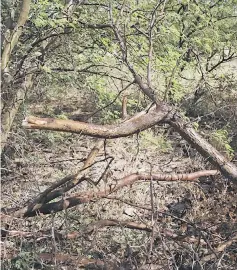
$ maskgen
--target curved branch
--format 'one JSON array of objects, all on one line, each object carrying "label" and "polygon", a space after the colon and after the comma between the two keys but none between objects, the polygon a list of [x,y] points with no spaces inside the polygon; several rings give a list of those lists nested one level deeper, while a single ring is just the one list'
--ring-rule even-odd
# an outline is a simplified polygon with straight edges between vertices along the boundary
[{"label": "curved branch", "polygon": [[159,123],[164,122],[168,123],[204,157],[212,164],[221,171],[222,174],[230,180],[236,183],[237,181],[237,167],[229,161],[209,143],[197,133],[190,123],[185,122],[180,115],[176,114],[174,110],[172,111],[171,107],[164,103],[152,105],[149,111],[144,110],[131,118],[116,125],[98,125],[68,120],[63,120],[47,118],[38,118],[31,116],[27,118],[23,121],[23,126],[30,129],[38,129],[59,131],[77,133],[94,137],[103,138],[115,138],[128,136],[149,128]]},{"label": "curved branch", "polygon": [[126,121],[120,123],[116,125],[99,125],[81,122],[70,120],[65,120],[49,118],[39,118],[31,116],[27,117],[23,122],[23,126],[30,129],[35,129],[48,130],[68,132],[81,134],[99,138],[112,138],[125,137],[136,133],[151,127],[165,119],[170,111],[169,106],[160,106],[158,110],[154,105],[148,112],[144,110],[138,114]]},{"label": "curved branch", "polygon": [[180,115],[176,114],[174,110],[172,111],[171,107],[164,103],[152,105],[151,110],[145,110],[139,113],[128,120],[116,125],[98,125],[68,120],[63,120],[47,118],[38,118],[31,116],[27,118],[23,121],[23,126],[30,129],[38,129],[59,131],[77,133],[94,137],[103,138],[112,138],[125,137],[134,134],[151,127],[159,123],[164,122],[168,123],[204,157],[213,165],[220,170],[223,175],[233,182],[237,183],[237,167],[229,161],[209,143],[197,133],[190,123],[185,122]]}]

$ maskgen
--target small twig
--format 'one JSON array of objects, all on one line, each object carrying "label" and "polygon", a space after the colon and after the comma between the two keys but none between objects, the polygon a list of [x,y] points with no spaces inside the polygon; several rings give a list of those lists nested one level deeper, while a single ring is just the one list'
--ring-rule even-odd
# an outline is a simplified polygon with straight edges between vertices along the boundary
[{"label": "small twig", "polygon": [[[55,238],[55,229],[54,218],[54,214],[52,214],[52,221],[51,232],[53,247],[53,254],[55,255],[57,254],[57,246]],[[56,267],[57,263],[56,256],[55,257],[54,255],[54,261]]]},{"label": "small twig", "polygon": [[154,202],[153,191],[152,174],[152,168],[151,166],[150,175],[151,173],[150,186],[150,193],[151,203],[150,201],[151,205],[151,220],[152,228],[150,244],[149,257],[149,263],[151,263],[152,252],[153,248],[154,238]]},{"label": "small twig", "polygon": [[210,260],[215,259],[217,257],[217,253],[222,252],[227,248],[232,245],[233,242],[237,242],[237,234],[234,234],[234,236],[232,238],[225,242],[221,244],[216,248],[215,248],[213,253],[208,255],[204,256],[201,260],[202,263],[207,262]]},{"label": "small twig", "polygon": [[114,159],[113,157],[110,157],[110,160],[107,164],[105,169],[99,178],[95,183],[93,182],[96,187],[104,177],[108,170],[110,166]]}]

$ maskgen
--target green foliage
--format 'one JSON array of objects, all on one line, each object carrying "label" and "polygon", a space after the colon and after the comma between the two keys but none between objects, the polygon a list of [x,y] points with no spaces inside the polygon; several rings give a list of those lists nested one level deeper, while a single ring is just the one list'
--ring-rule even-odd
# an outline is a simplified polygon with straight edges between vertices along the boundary
[{"label": "green foliage", "polygon": [[62,15],[62,12],[64,8],[64,4],[62,1],[58,0],[49,1],[47,0],[38,0],[32,5],[31,18],[30,16],[31,21],[35,26],[35,27],[39,29],[40,28],[50,27],[52,28],[63,27],[67,25],[73,26],[73,24],[68,22],[67,17]]},{"label": "green foliage", "polygon": [[185,95],[186,93],[185,88],[183,88],[181,84],[178,80],[174,79],[172,81],[172,85],[169,91],[170,93],[170,97],[172,97],[172,101],[177,103],[182,100],[182,99]]},{"label": "green foliage", "polygon": [[234,151],[230,145],[230,141],[231,141],[228,135],[229,135],[227,130],[225,129],[218,129],[220,130],[213,131],[210,136],[210,140],[213,145],[219,150],[224,152],[227,156],[229,158],[233,157]]},{"label": "green foliage", "polygon": [[156,135],[152,132],[153,131],[147,130],[144,131],[140,133],[141,138],[140,143],[141,141],[141,147],[143,148],[147,148],[155,150],[162,153],[166,153],[170,151],[172,148],[171,143],[167,140],[169,139],[165,138],[162,134]]},{"label": "green foliage", "polygon": [[[41,69],[45,72],[52,73],[50,65],[74,66],[75,73],[64,73],[64,80],[77,81],[77,71],[89,65],[108,65],[116,67],[116,73],[121,67],[121,52],[119,46],[111,29],[99,29],[87,28],[78,24],[78,20],[91,25],[102,24],[110,24],[110,14],[104,5],[111,5],[113,19],[122,33],[126,33],[126,39],[128,51],[128,59],[136,70],[146,79],[147,62],[151,61],[152,67],[152,86],[159,89],[158,94],[162,100],[168,87],[170,100],[178,104],[193,88],[193,82],[185,81],[181,78],[187,71],[194,80],[200,79],[201,70],[205,70],[207,58],[211,64],[221,57],[224,48],[232,48],[232,52],[236,46],[236,33],[232,16],[234,12],[236,3],[230,0],[212,6],[212,1],[201,1],[197,3],[190,1],[167,1],[164,6],[160,5],[156,12],[156,16],[158,21],[152,32],[153,50],[152,60],[148,58],[149,42],[147,35],[149,30],[151,17],[157,1],[142,1],[138,3],[130,0],[123,13],[117,8],[117,3],[105,1],[100,9],[98,5],[89,5],[76,7],[69,21],[64,14],[65,4],[59,0],[54,0],[53,4],[47,0],[38,0],[33,6],[31,20],[37,28],[47,29],[72,26],[75,32],[65,44],[64,53],[68,53],[68,45],[72,48],[67,59],[59,57],[52,60]],[[103,79],[108,83],[101,86],[95,86],[98,90],[99,102],[98,107],[103,107],[113,99],[115,95],[113,91],[100,89],[112,86],[107,75]],[[119,114],[118,108],[120,101],[114,106],[117,111],[103,114],[106,117],[117,119]],[[104,70],[101,66],[99,70],[95,67],[92,72],[99,71],[106,74],[115,74],[111,69]],[[93,48],[86,50],[82,53],[78,53],[82,48],[89,47],[93,43]],[[91,79],[87,80],[87,86],[91,87]],[[92,80],[98,80],[98,76],[92,76]],[[58,73],[58,77],[63,75]],[[219,11],[221,6],[221,14]]]},{"label": "green foliage", "polygon": [[58,120],[59,119],[66,120],[68,119],[68,116],[67,115],[62,113],[63,114],[57,115]]},{"label": "green foliage", "polygon": [[[26,55],[28,60],[22,70],[33,64],[40,68],[36,71],[42,74],[46,89],[50,88],[50,97],[54,97],[68,85],[73,85],[85,90],[92,89],[97,95],[97,108],[105,108],[102,112],[102,123],[110,123],[120,118],[121,112],[121,99],[119,98],[107,107],[114,99],[123,86],[116,77],[131,81],[132,77],[123,61],[119,42],[113,30],[109,27],[95,27],[99,25],[111,25],[111,20],[115,24],[126,43],[128,61],[141,76],[146,83],[147,75],[147,64],[151,64],[152,87],[157,90],[158,97],[163,100],[167,94],[169,101],[179,106],[184,99],[192,93],[200,79],[204,76],[207,84],[217,75],[213,71],[209,73],[208,68],[214,65],[224,57],[228,57],[236,52],[237,44],[236,17],[236,0],[215,1],[177,1],[173,0],[161,2],[157,7],[157,1],[128,1],[124,3],[120,1],[97,1],[97,3],[74,5],[71,13],[63,0],[37,0],[32,3],[28,23],[24,29],[19,49],[16,53],[16,62],[13,66],[18,66],[18,62],[22,55]],[[132,96],[128,104],[128,110],[133,113],[135,105],[143,103],[133,94],[139,90],[135,87],[131,90]],[[4,24],[7,15],[9,6],[3,1]],[[151,19],[155,15],[155,24],[150,34]],[[214,108],[208,98],[208,105],[204,102],[204,108]],[[151,60],[149,56],[150,40],[153,44]],[[229,96],[229,91],[224,91],[220,94],[225,98]],[[221,96],[212,91],[211,96],[218,97],[217,104]],[[65,119],[67,116],[62,115],[57,117]],[[53,38],[43,38],[53,34]],[[30,45],[37,44],[33,49]],[[37,43],[42,37],[44,40]],[[47,51],[43,51],[47,46]]]},{"label": "green foliage", "polygon": [[[92,89],[96,92],[97,98],[98,99],[97,104],[98,109],[102,109],[103,123],[109,123],[120,118],[121,114],[121,102],[119,98],[115,99],[117,97],[117,93],[111,89],[109,89],[107,80],[103,78],[96,79],[92,77],[89,80],[90,85]],[[113,100],[115,101],[111,104],[110,104]]]},{"label": "green foliage", "polygon": [[199,127],[199,126],[198,122],[193,122],[192,125],[193,123],[193,127],[197,132]]},{"label": "green foliage", "polygon": [[51,132],[39,131],[35,131],[31,133],[31,135],[34,141],[41,145],[41,147],[52,147],[56,144],[60,144],[65,143],[65,142],[69,136],[71,135],[66,133],[60,132]]},{"label": "green foliage", "polygon": [[8,266],[7,265],[8,269],[20,270],[24,270],[33,269],[34,257],[32,253],[30,252],[21,252],[15,259],[11,260]]}]

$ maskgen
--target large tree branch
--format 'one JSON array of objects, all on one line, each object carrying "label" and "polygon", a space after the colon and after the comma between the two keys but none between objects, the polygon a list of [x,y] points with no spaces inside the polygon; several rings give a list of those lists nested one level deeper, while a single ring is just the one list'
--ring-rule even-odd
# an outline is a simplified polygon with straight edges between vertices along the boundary
[{"label": "large tree branch", "polygon": [[120,123],[116,125],[100,125],[92,124],[70,120],[66,120],[47,118],[39,118],[31,116],[27,117],[23,122],[23,126],[30,129],[37,129],[59,131],[75,133],[86,135],[99,138],[112,138],[125,137],[134,134],[151,127],[165,119],[171,110],[168,106],[160,106],[158,110],[156,106],[154,106],[148,111],[143,111],[126,121]]}]

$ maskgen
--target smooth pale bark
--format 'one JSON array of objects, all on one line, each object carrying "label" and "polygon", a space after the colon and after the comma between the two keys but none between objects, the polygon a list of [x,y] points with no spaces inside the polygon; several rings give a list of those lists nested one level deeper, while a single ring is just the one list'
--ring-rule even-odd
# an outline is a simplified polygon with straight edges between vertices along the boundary
[{"label": "smooth pale bark", "polygon": [[166,118],[169,112],[170,108],[166,106],[160,106],[158,109],[157,106],[153,106],[150,110],[147,111],[145,110],[136,115],[128,120],[127,120],[115,125],[99,125],[76,121],[70,120],[65,120],[49,118],[39,118],[31,116],[27,117],[23,122],[23,126],[30,129],[38,129],[47,130],[68,132],[81,134],[99,138],[112,138],[125,137],[134,134],[151,127],[160,122]]},{"label": "smooth pale bark", "polygon": [[[1,114],[1,154],[5,145],[13,122],[16,114],[18,111],[19,107],[24,99],[27,89],[31,86],[32,82],[32,77],[33,76],[29,75],[25,78],[25,82],[16,89],[10,90],[15,92],[9,94],[10,98],[6,100],[4,99],[9,97],[8,96],[2,97],[1,104],[2,109]],[[19,17],[17,23],[15,27],[3,49],[1,60],[1,73],[3,81],[2,86],[2,91],[8,91],[9,86],[12,79],[10,74],[8,72],[8,65],[10,60],[11,54],[14,48],[17,44],[29,15],[31,0],[23,0],[21,9]],[[4,75],[7,75],[8,79],[4,81]]]}]

